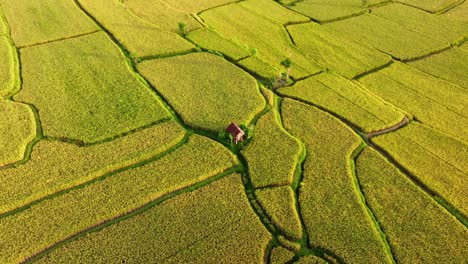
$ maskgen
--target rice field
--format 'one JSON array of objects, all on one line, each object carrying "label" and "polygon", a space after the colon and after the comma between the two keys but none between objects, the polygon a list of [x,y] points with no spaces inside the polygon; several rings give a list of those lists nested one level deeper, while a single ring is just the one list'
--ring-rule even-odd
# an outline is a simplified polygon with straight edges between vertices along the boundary
[{"label": "rice field", "polygon": [[[468,239],[468,32],[466,1],[450,0],[137,0],[0,0],[0,263],[321,263],[466,263]],[[238,144],[226,129],[234,121],[245,134]]]}]

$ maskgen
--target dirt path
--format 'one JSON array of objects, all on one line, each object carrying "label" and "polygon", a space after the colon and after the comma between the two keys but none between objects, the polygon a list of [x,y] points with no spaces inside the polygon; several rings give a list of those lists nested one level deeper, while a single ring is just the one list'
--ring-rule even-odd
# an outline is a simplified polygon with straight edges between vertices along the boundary
[{"label": "dirt path", "polygon": [[367,134],[366,135],[368,139],[371,139],[372,137],[377,136],[391,132],[395,131],[405,126],[409,123],[409,121],[408,117],[405,116],[400,122],[390,127],[377,131],[371,132]]}]

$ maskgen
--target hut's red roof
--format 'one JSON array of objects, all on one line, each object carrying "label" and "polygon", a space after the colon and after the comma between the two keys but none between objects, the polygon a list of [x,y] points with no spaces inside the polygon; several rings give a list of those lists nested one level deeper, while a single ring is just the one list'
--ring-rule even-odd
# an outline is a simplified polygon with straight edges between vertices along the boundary
[{"label": "hut's red roof", "polygon": [[245,135],[245,133],[239,126],[234,123],[231,123],[227,129],[227,133],[228,132],[234,137],[236,137],[241,134],[241,135]]}]

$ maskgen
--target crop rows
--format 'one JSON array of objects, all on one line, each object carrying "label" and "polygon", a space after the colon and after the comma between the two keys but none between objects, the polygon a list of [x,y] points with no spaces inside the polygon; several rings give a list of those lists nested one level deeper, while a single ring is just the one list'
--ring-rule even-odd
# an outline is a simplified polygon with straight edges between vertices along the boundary
[{"label": "crop rows", "polygon": [[[468,212],[466,194],[468,128],[466,62],[466,1],[306,0],[196,0],[66,0],[26,1],[0,0],[0,213],[0,263],[37,262],[56,262],[265,263],[463,263],[466,255]],[[221,132],[232,122],[248,126],[248,135],[240,145],[230,142]]]}]

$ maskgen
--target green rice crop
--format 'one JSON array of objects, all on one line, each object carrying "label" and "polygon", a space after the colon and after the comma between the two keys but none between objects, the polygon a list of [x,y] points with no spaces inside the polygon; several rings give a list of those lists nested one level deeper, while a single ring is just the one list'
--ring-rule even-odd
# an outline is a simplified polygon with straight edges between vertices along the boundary
[{"label": "green rice crop", "polygon": [[45,136],[79,140],[87,143],[91,143],[112,137],[158,121],[169,119],[169,113],[163,106],[158,97],[147,88],[131,73],[123,55],[120,51],[103,32],[85,36],[23,49],[21,52],[23,88],[14,99],[34,104],[38,109]]},{"label": "green rice crop", "polygon": [[363,132],[368,133],[386,128],[398,123],[403,119],[404,114],[398,111],[393,107],[376,98],[352,82],[335,74],[323,73],[299,82],[292,86],[281,88],[277,91],[282,95],[303,100],[323,107],[339,115],[359,127]]},{"label": "green rice crop", "polygon": [[191,0],[163,0],[177,10],[181,10],[187,13],[199,13],[205,10],[213,8],[235,2],[238,2],[238,0],[199,0],[195,1]]},{"label": "green rice crop", "polygon": [[[12,210],[57,192],[97,178],[116,170],[148,159],[162,153],[182,141],[185,131],[175,121],[171,121],[139,131],[112,141],[87,147],[80,147],[72,144],[43,140],[35,145],[30,158],[27,163],[0,171],[0,177],[4,180],[0,181],[0,213]],[[10,130],[17,135],[22,131]],[[24,147],[19,157],[23,157]],[[17,122],[11,125],[18,125],[22,123]],[[6,137],[13,141],[14,137]]]},{"label": "green rice crop", "polygon": [[[128,213],[164,195],[195,184],[221,173],[238,164],[236,157],[218,143],[202,136],[193,135],[185,145],[170,154],[143,166],[121,172],[94,183],[46,200],[25,211],[0,219],[0,241],[2,241],[2,250],[0,254],[0,262],[18,262],[72,235],[83,231],[92,226]],[[171,212],[179,216],[179,212],[171,207]],[[230,203],[235,208],[240,206],[231,201]],[[175,217],[165,218],[173,223]],[[138,244],[132,243],[135,247],[140,248]],[[190,210],[196,208],[190,205]],[[215,205],[211,204],[210,211]],[[163,243],[164,247],[168,245],[173,245]]]},{"label": "green rice crop", "polygon": [[133,56],[143,57],[154,56],[162,56],[186,52],[194,49],[194,46],[176,33],[166,31],[152,24],[137,17],[119,0],[77,0],[81,5],[109,31],[125,48],[131,52]]},{"label": "green rice crop", "polygon": [[467,94],[459,87],[424,73],[400,63],[393,63],[392,65],[378,72],[367,75],[358,80],[365,85],[368,90],[394,105],[409,112],[415,117],[422,122],[462,140],[468,143],[468,126],[466,102]]},{"label": "green rice crop", "polygon": [[256,125],[254,136],[242,153],[249,165],[249,173],[253,186],[258,187],[286,185],[291,185],[296,169],[298,160],[302,150],[300,142],[293,138],[278,124],[276,114],[271,111],[259,119]]},{"label": "green rice crop", "polygon": [[449,42],[436,39],[418,32],[392,21],[370,14],[366,14],[357,17],[326,24],[326,26],[348,35],[349,37],[367,44],[377,49],[387,53],[400,60],[408,60],[423,56],[429,53],[442,50],[450,46]]},{"label": "green rice crop", "polygon": [[27,0],[1,0],[0,4],[11,29],[12,38],[17,46],[27,46],[70,37],[88,33],[99,30],[98,28],[72,1],[50,0],[33,1]]},{"label": "green rice crop", "polygon": [[265,106],[265,102],[258,89],[256,80],[240,69],[234,66],[220,57],[209,53],[200,53],[202,52],[162,59],[146,61],[138,65],[139,70],[157,89],[187,124],[196,127],[216,131],[225,130],[232,121],[238,124],[248,124],[256,114],[262,111]]},{"label": "green rice crop", "polygon": [[451,9],[443,14],[441,15],[449,19],[461,22],[468,23],[468,2],[466,1],[464,1],[464,2],[454,8]]},{"label": "green rice crop", "polygon": [[[437,54],[432,55],[423,59],[410,62],[409,61],[409,65],[416,68],[429,74],[446,80],[455,84],[457,84],[464,88],[468,90],[468,74],[467,76],[468,68],[468,51],[455,47]],[[465,107],[468,101],[467,102],[465,98]],[[464,94],[466,99],[466,90]]]},{"label": "green rice crop", "polygon": [[276,103],[275,101],[276,101],[275,95],[272,91],[272,90],[266,88],[262,86],[261,85],[260,90],[270,108],[274,108]]},{"label": "green rice crop", "polygon": [[468,42],[465,42],[459,46],[459,48],[464,50],[467,51],[468,51]]},{"label": "green rice crop", "polygon": [[246,8],[239,4],[234,4],[213,9],[204,12],[200,15],[209,26],[213,28],[223,36],[232,40],[236,40],[247,46],[258,50],[258,57],[269,64],[274,67],[280,67],[280,63],[289,57],[294,63],[289,74],[294,78],[302,78],[319,72],[321,69],[313,59],[307,57],[293,45],[285,28],[281,24],[266,18]]},{"label": "green rice crop", "polygon": [[157,26],[167,31],[170,31],[175,33],[179,33],[178,22],[186,23],[188,31],[196,30],[201,28],[201,24],[186,12],[182,12],[179,10],[175,9],[163,0],[125,0],[124,5],[128,7],[134,14],[140,18]]},{"label": "green rice crop", "polygon": [[[0,157],[0,167],[22,160],[24,156],[27,144],[31,142],[36,137],[36,124],[34,114],[30,107],[22,104],[0,99]],[[6,181],[5,177],[2,177],[2,183]],[[0,174],[3,172],[0,169]]]},{"label": "green rice crop", "polygon": [[466,24],[446,19],[440,16],[435,16],[419,9],[400,4],[390,4],[373,10],[372,14],[397,23],[402,26],[439,40],[447,42],[456,42],[462,39],[466,36],[468,36],[468,30]]},{"label": "green rice crop", "polygon": [[294,256],[294,253],[285,248],[280,246],[281,247],[276,247],[272,249],[270,256],[270,260],[269,264],[282,264],[286,263],[291,260]]},{"label": "green rice crop", "polygon": [[468,216],[468,197],[465,195],[468,191],[467,167],[465,163],[468,157],[468,146],[461,142],[452,139],[441,133],[419,125],[411,124],[393,133],[391,133],[376,137],[372,139],[375,143],[386,151],[403,166],[423,183],[457,208],[464,214]]},{"label": "green rice crop", "polygon": [[316,256],[311,255],[307,255],[307,256],[302,257],[294,264],[322,264],[329,263],[324,260]]},{"label": "green rice crop", "polygon": [[325,22],[344,18],[362,13],[365,11],[362,5],[363,0],[342,0],[338,1],[334,0],[304,0],[295,4],[290,8],[302,14],[314,19],[316,21]]},{"label": "green rice crop", "polygon": [[186,37],[198,45],[206,49],[220,52],[230,58],[236,60],[249,56],[250,52],[245,48],[225,38],[224,38],[211,29],[205,28],[190,32]]},{"label": "green rice crop", "polygon": [[315,23],[308,23],[289,26],[288,29],[294,40],[296,45],[309,56],[325,67],[333,70],[350,79],[369,71],[382,66],[390,62],[391,57],[376,50],[371,47],[365,45],[350,39],[338,32]]},{"label": "green rice crop", "polygon": [[[461,263],[466,262],[468,237],[467,229],[462,225],[442,207],[436,203],[433,199],[410,181],[378,153],[372,149],[366,148],[357,159],[357,174],[367,202],[371,208],[385,233],[396,259],[398,263]],[[443,171],[444,177],[449,175],[448,171]],[[412,148],[412,145],[406,145],[407,148]],[[403,145],[404,141],[398,144]]]},{"label": "green rice crop", "polygon": [[263,263],[263,252],[271,237],[250,207],[241,182],[240,175],[233,174],[194,191],[181,194],[160,204],[134,217],[105,228],[101,231],[89,234],[64,246],[59,250],[53,251],[40,260],[39,263],[81,262],[90,263],[100,262],[113,263],[254,263]]},{"label": "green rice crop", "polygon": [[409,5],[425,10],[429,12],[434,13],[441,11],[455,4],[460,1],[454,0],[426,0],[422,1],[418,0],[397,0],[397,2],[405,3],[405,4]]},{"label": "green rice crop", "polygon": [[257,56],[252,56],[238,62],[241,66],[245,68],[249,71],[254,73],[256,75],[260,76],[260,77],[268,80],[276,78],[280,75],[281,71],[277,68],[272,66]]},{"label": "green rice crop", "polygon": [[243,6],[259,15],[272,20],[276,22],[281,24],[298,23],[302,23],[310,21],[310,19],[306,17],[295,12],[289,10],[283,7],[274,1],[268,0],[249,0],[240,2],[239,1],[239,5]]},{"label": "green rice crop", "polygon": [[285,128],[300,139],[306,146],[308,154],[304,166],[302,183],[299,192],[299,199],[302,217],[309,235],[310,246],[323,248],[331,251],[338,255],[347,263],[389,263],[390,261],[385,253],[384,245],[378,235],[373,223],[359,197],[353,182],[353,168],[351,164],[352,152],[362,144],[358,136],[350,129],[330,115],[315,108],[286,98],[282,104],[282,115]]},{"label": "green rice crop", "polygon": [[15,77],[14,70],[14,61],[13,52],[10,41],[6,36],[0,36],[0,58],[2,58],[0,65],[0,97],[8,95],[14,88]]},{"label": "green rice crop", "polygon": [[363,4],[366,6],[373,6],[389,2],[392,0],[363,0]]},{"label": "green rice crop", "polygon": [[278,227],[284,234],[286,236],[294,240],[300,240],[302,237],[302,229],[299,215],[296,209],[296,201],[294,192],[290,186],[284,186],[282,187],[259,189],[255,191],[256,196],[261,206],[269,216],[274,225]]}]

